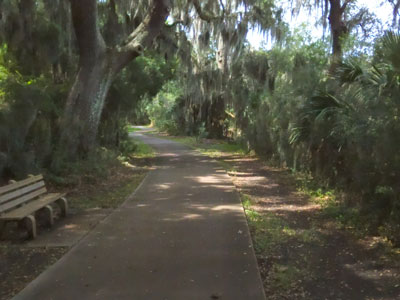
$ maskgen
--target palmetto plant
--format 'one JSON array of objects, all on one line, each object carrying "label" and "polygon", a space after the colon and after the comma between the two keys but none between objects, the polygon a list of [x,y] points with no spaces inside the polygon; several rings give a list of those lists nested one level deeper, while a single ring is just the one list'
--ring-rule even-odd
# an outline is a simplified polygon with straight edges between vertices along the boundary
[{"label": "palmetto plant", "polygon": [[327,182],[339,187],[362,195],[363,205],[369,207],[373,205],[377,224],[381,224],[386,220],[399,219],[399,214],[400,150],[400,35],[392,32],[387,32],[380,41],[379,57],[373,65],[351,59],[342,63],[338,70],[335,78],[328,79],[321,86],[321,90],[305,102],[291,132],[290,141],[293,146],[307,148],[309,161],[302,161],[307,167],[319,177]]}]

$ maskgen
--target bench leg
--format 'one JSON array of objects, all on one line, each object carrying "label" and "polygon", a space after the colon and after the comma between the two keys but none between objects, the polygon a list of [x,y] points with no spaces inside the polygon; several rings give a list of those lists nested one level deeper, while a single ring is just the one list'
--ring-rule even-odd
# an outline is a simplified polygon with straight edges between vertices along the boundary
[{"label": "bench leg", "polygon": [[54,225],[54,218],[53,209],[50,205],[46,205],[48,206],[43,207],[43,211],[44,211],[47,223],[48,226],[50,227]]},{"label": "bench leg", "polygon": [[6,226],[6,221],[0,221],[0,237],[2,237],[3,232]]},{"label": "bench leg", "polygon": [[34,216],[33,215],[29,215],[23,219],[23,221],[28,232],[29,238],[33,239],[37,236],[36,225],[36,220]]},{"label": "bench leg", "polygon": [[66,199],[66,198],[63,197],[57,200],[57,204],[58,204],[61,210],[61,216],[66,217],[68,212],[68,203]]},{"label": "bench leg", "polygon": [[18,221],[17,226],[19,230],[25,230],[26,228],[26,226],[23,218],[22,220]]}]

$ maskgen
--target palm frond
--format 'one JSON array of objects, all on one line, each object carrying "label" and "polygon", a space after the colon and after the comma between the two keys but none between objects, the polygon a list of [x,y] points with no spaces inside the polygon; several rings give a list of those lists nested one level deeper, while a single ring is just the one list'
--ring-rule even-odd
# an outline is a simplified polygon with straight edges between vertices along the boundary
[{"label": "palm frond", "polygon": [[384,56],[387,62],[391,64],[398,74],[400,74],[400,33],[396,33],[392,31],[387,31],[383,37],[382,40]]},{"label": "palm frond", "polygon": [[363,76],[364,75],[364,71],[362,67],[359,63],[354,60],[349,60],[344,62],[343,62],[339,68],[338,69],[338,76],[341,83],[342,84],[350,84],[360,80]]}]

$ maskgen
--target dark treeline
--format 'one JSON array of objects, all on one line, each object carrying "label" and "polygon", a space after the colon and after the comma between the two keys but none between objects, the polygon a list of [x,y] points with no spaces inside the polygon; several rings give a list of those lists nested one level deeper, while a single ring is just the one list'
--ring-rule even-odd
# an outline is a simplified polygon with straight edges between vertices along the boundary
[{"label": "dark treeline", "polygon": [[[152,121],[155,126],[170,133],[212,138],[224,138],[240,143],[276,164],[312,175],[320,185],[343,192],[343,203],[358,209],[372,231],[379,231],[399,243],[400,209],[400,36],[397,32],[398,1],[387,1],[394,9],[387,14],[393,16],[391,31],[384,30],[380,21],[372,12],[353,1],[334,0],[324,1],[293,1],[281,7],[281,2],[270,0],[205,1],[65,0],[2,0],[0,4],[0,175],[2,183],[14,178],[19,179],[30,173],[45,172],[56,178],[68,173],[73,165],[107,151],[122,152],[131,147],[127,132],[128,124],[144,124]],[[320,12],[321,38],[317,39],[307,33],[314,24],[305,25],[293,32],[283,20],[284,13],[290,9],[295,13],[309,10]],[[257,30],[270,40],[270,50],[254,50],[245,38],[250,29]]]}]

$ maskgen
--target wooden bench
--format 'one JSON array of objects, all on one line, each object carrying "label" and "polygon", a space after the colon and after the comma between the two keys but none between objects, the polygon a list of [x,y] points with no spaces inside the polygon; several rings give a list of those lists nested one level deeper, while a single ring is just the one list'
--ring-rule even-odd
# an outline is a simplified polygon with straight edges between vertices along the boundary
[{"label": "wooden bench", "polygon": [[36,238],[36,222],[35,213],[39,211],[43,212],[46,217],[47,222],[49,226],[53,225],[54,219],[53,209],[50,204],[57,202],[60,207],[62,216],[66,216],[68,207],[67,200],[64,198],[65,194],[55,193],[47,193],[42,174],[35,176],[31,176],[27,179],[9,184],[0,188],[0,235],[5,226],[6,222],[13,221],[19,222],[19,225],[24,226],[27,230],[30,238]]}]

